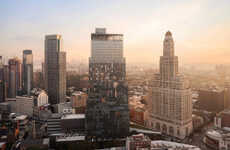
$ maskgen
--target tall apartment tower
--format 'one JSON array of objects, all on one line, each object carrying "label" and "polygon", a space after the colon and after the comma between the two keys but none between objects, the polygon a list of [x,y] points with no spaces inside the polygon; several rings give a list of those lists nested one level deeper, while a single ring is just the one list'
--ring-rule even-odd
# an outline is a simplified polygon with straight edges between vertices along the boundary
[{"label": "tall apartment tower", "polygon": [[57,104],[65,101],[66,95],[66,53],[62,51],[62,39],[61,35],[47,35],[45,38],[45,87],[47,91],[49,98],[49,103],[53,104]]},{"label": "tall apartment tower", "polygon": [[160,131],[164,134],[170,135],[178,138],[182,139],[189,135],[192,131],[192,106],[191,91],[188,83],[183,76],[178,73],[178,57],[174,55],[174,43],[173,38],[171,32],[168,31],[165,35],[163,46],[163,56],[160,57],[160,73],[155,74],[153,83],[152,96],[152,106],[151,121],[150,123],[152,127]]},{"label": "tall apartment tower", "polygon": [[89,77],[90,87],[88,90],[88,96],[86,112],[86,126],[88,134],[93,136],[100,137],[110,137],[114,138],[119,137],[126,137],[129,132],[129,120],[128,97],[128,88],[126,82],[126,66],[125,59],[123,56],[123,34],[107,34],[105,28],[96,28],[96,33],[91,33],[91,56],[89,59]]},{"label": "tall apartment tower", "polygon": [[4,72],[4,67],[3,63],[2,56],[0,56],[0,102],[4,102],[5,100],[5,87]]},{"label": "tall apartment tower", "polygon": [[23,73],[22,71],[23,81],[22,80],[23,87],[23,92],[27,94],[28,95],[30,95],[30,92],[33,86],[33,57],[32,50],[24,50],[23,53],[23,63],[22,67]]},{"label": "tall apartment tower", "polygon": [[22,89],[22,81],[21,76],[22,78],[21,60],[20,60],[17,58],[11,58],[13,59],[9,59],[8,64],[9,62],[9,80],[8,97],[11,98],[15,98],[18,94],[19,96],[19,94]]}]

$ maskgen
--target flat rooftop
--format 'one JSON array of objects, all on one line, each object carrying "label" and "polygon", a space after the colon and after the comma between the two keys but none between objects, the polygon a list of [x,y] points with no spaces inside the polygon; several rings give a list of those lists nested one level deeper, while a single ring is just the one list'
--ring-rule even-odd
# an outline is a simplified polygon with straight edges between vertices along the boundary
[{"label": "flat rooftop", "polygon": [[61,119],[85,119],[85,114],[65,114],[67,115],[63,115]]}]

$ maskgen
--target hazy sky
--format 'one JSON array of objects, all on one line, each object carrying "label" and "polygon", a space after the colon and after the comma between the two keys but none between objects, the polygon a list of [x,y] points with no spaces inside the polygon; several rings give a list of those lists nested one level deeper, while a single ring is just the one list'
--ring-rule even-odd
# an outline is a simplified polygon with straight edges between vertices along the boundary
[{"label": "hazy sky", "polygon": [[159,57],[162,53],[162,45],[165,32],[169,30],[173,33],[176,55],[179,56],[180,63],[230,63],[230,0],[133,0],[1,0],[0,7],[0,55],[11,57],[15,56],[22,57],[22,49],[32,49],[34,54],[34,59],[37,63],[43,60],[44,48],[44,36],[47,34],[62,34],[64,43],[63,47],[67,54],[67,62],[80,61],[87,62],[90,52],[90,34],[95,31],[95,27],[106,27],[108,33],[120,33],[124,34],[124,53],[128,63],[135,62],[143,62],[152,63],[158,61]]}]

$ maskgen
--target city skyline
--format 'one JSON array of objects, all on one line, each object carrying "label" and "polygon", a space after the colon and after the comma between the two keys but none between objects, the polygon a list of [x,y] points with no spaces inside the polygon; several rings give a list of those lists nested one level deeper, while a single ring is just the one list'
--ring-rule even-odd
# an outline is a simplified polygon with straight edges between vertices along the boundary
[{"label": "city skyline", "polygon": [[62,1],[48,2],[44,1],[41,3],[37,1],[29,2],[22,1],[18,2],[16,1],[12,2],[4,1],[0,7],[3,12],[0,16],[1,20],[0,27],[1,27],[0,48],[0,54],[9,58],[16,56],[20,56],[24,49],[34,49],[34,61],[40,63],[44,58],[44,35],[51,34],[61,34],[64,39],[64,50],[67,54],[67,62],[77,62],[82,61],[87,63],[90,52],[90,47],[89,36],[95,27],[104,27],[109,28],[108,33],[121,33],[125,35],[125,51],[124,55],[127,59],[127,63],[136,63],[140,62],[147,63],[154,63],[158,62],[162,47],[161,42],[162,42],[164,31],[171,30],[174,34],[177,52],[176,54],[181,58],[180,61],[182,64],[189,63],[209,63],[213,64],[230,63],[228,50],[230,49],[228,42],[230,31],[228,27],[230,24],[230,19],[228,15],[230,10],[228,1],[214,2],[216,1],[197,0],[190,2],[186,2],[178,0],[172,2],[168,1],[160,2],[161,1],[149,2],[132,1],[132,5],[126,7],[131,1],[117,1],[113,2],[103,1],[96,2],[82,1],[77,1],[60,2]]}]

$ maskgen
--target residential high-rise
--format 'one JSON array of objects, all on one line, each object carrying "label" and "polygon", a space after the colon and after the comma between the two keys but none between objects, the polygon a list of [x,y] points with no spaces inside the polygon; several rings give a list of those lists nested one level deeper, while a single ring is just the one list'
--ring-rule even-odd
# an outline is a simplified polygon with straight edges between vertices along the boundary
[{"label": "residential high-rise", "polygon": [[27,94],[28,95],[30,95],[30,90],[32,89],[33,85],[33,57],[32,50],[24,50],[23,53],[23,63],[22,67],[23,71],[22,73],[23,79],[22,84],[23,82],[23,92]]},{"label": "residential high-rise", "polygon": [[5,100],[5,87],[4,72],[4,67],[2,59],[2,56],[0,56],[0,102],[4,102]]},{"label": "residential high-rise", "polygon": [[9,62],[9,80],[8,97],[11,98],[15,98],[17,94],[18,96],[19,94],[19,93],[22,89],[22,82],[21,77],[22,73],[21,68],[21,61],[17,58],[11,58],[13,59],[9,59],[8,64]]},{"label": "residential high-rise", "polygon": [[174,55],[174,43],[173,38],[171,32],[168,31],[165,36],[163,47],[163,56],[160,57],[160,73],[156,74],[154,78],[152,90],[152,107],[151,120],[150,125],[154,128],[161,131],[162,133],[183,139],[187,136],[192,132],[192,106],[191,91],[188,83],[185,79],[184,76],[178,73],[178,57]]},{"label": "residential high-rise", "polygon": [[52,104],[57,104],[65,101],[66,95],[66,53],[62,51],[62,40],[61,35],[47,35],[45,38],[45,87],[47,91],[49,98],[49,103]]},{"label": "residential high-rise", "polygon": [[88,90],[88,96],[86,112],[86,126],[88,134],[93,136],[100,137],[114,138],[119,137],[126,137],[129,132],[129,120],[128,97],[128,89],[125,78],[126,78],[126,72],[125,59],[123,56],[123,34],[107,34],[104,28],[97,28],[95,33],[91,33],[91,56],[89,59],[89,77],[90,87]]}]

